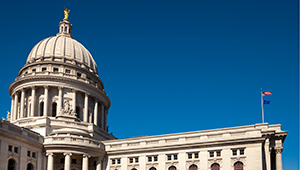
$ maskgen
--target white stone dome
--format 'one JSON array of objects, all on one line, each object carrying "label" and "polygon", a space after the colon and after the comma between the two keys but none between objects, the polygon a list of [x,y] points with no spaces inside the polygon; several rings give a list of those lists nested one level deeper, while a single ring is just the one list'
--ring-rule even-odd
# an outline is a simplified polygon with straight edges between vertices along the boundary
[{"label": "white stone dome", "polygon": [[74,39],[71,35],[71,31],[72,25],[66,20],[62,21],[60,24],[60,32],[55,36],[50,37],[43,40],[34,46],[29,55],[27,59],[27,64],[45,60],[50,59],[53,61],[61,61],[71,63],[76,63],[76,65],[80,65],[82,67],[86,67],[90,69],[97,74],[97,67],[95,62],[92,56],[88,50],[80,43]]}]

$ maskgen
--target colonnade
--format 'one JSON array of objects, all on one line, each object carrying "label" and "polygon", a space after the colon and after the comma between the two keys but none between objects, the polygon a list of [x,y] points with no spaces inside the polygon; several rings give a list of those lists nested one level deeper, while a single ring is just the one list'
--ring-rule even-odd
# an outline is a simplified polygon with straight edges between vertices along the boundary
[{"label": "colonnade", "polygon": [[[11,119],[12,121],[16,120],[20,118],[30,117],[34,117],[35,115],[47,117],[45,116],[52,116],[51,113],[48,113],[50,109],[49,108],[51,104],[49,101],[49,88],[58,88],[58,93],[56,98],[57,100],[56,105],[57,103],[56,113],[59,113],[64,106],[63,105],[64,98],[63,87],[36,86],[33,86],[29,89],[22,89],[13,93],[11,97]],[[107,109],[105,105],[96,98],[87,93],[84,94],[83,112],[82,117],[82,121],[85,122],[93,123],[103,129],[107,128],[106,127]],[[40,109],[36,112],[37,104],[41,104],[41,101],[37,101],[36,88],[43,88],[44,93],[43,94],[44,96],[42,102],[43,105],[38,107]],[[76,112],[77,101],[76,100],[78,92],[85,93],[77,90],[72,90],[73,94],[71,104],[73,112]],[[27,104],[31,106],[26,110],[25,105],[25,94],[26,90],[31,90],[31,101]],[[88,98],[93,97],[94,103],[93,111],[89,110],[89,104],[90,100]],[[89,114],[93,117],[95,119],[90,119]],[[39,114],[33,114],[37,112]],[[90,113],[93,112],[93,114]],[[100,119],[100,121],[97,120]],[[41,112],[42,109],[42,114]]]},{"label": "colonnade", "polygon": [[[65,152],[64,154],[63,152],[64,158],[64,170],[71,170],[71,166],[72,154],[71,152]],[[54,159],[55,153],[50,153],[52,152],[48,153],[47,154],[47,170],[54,170]],[[92,157],[86,154],[82,154],[82,170],[88,170],[89,168],[89,159]],[[102,161],[103,157],[98,157],[97,161],[96,162],[96,170],[102,170]]]}]

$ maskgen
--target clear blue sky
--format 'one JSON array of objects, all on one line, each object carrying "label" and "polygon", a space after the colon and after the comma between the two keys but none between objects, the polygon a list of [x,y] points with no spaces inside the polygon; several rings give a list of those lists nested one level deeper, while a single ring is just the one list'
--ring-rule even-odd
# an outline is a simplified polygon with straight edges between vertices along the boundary
[{"label": "clear blue sky", "polygon": [[0,116],[5,117],[6,111],[10,109],[10,97],[8,93],[8,87],[14,80],[20,68],[25,64],[27,56],[34,45],[44,38],[55,35],[58,31],[58,24],[63,18],[63,6],[71,9],[69,20],[73,25],[73,36],[89,50],[97,63],[100,76],[112,103],[109,113],[109,130],[120,139],[135,136],[164,134],[254,124],[261,122],[260,89],[273,91],[273,96],[266,96],[272,103],[265,106],[265,121],[271,124],[282,123],[282,129],[290,132],[284,144],[283,158],[285,170],[297,170],[299,158],[299,104],[298,9],[298,0],[227,0],[168,1],[158,0],[144,1],[140,0],[84,1],[60,1],[6,1],[1,3],[0,11],[1,21],[1,65],[0,69],[1,83],[1,99]]}]

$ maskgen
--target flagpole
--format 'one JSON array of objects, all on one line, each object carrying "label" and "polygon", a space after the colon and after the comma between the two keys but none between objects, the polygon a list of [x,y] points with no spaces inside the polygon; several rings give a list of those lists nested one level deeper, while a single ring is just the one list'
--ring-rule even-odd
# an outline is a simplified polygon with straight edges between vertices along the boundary
[{"label": "flagpole", "polygon": [[263,102],[263,98],[262,87],[261,90],[261,100],[262,114],[262,123],[264,123],[264,115]]}]

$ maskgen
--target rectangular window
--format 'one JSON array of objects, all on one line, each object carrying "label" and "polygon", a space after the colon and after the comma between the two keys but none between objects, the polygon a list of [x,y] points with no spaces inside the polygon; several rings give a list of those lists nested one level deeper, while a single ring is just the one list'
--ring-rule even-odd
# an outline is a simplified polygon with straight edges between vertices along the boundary
[{"label": "rectangular window", "polygon": [[36,72],[36,69],[32,69],[32,72]]},{"label": "rectangular window", "polygon": [[112,164],[115,164],[116,163],[114,158],[113,160],[112,158]]},{"label": "rectangular window", "polygon": [[217,157],[220,157],[221,155],[221,151],[217,151],[216,153]]},{"label": "rectangular window", "polygon": [[138,163],[139,161],[139,159],[137,158],[135,158],[135,163]]},{"label": "rectangular window", "polygon": [[77,77],[81,77],[81,73],[79,72],[77,72]]},{"label": "rectangular window", "polygon": [[188,159],[192,159],[192,153],[188,153]]},{"label": "rectangular window", "polygon": [[154,156],[154,161],[158,161],[158,157],[156,156]]},{"label": "rectangular window", "polygon": [[117,162],[119,164],[121,164],[121,159],[118,159]]},{"label": "rectangular window", "polygon": [[133,158],[129,158],[129,163],[133,163]]},{"label": "rectangular window", "polygon": [[30,157],[31,155],[31,151],[27,151],[27,156]]},{"label": "rectangular window", "polygon": [[8,146],[8,151],[12,152],[13,148],[13,146],[11,145]]},{"label": "rectangular window", "polygon": [[32,157],[35,158],[36,158],[36,152],[32,152]]},{"label": "rectangular window", "polygon": [[244,155],[244,149],[240,149],[240,155]]},{"label": "rectangular window", "polygon": [[197,153],[195,153],[195,158],[199,158],[199,154]]},{"label": "rectangular window", "polygon": [[14,147],[14,152],[17,153],[18,153],[18,149],[20,149],[18,147]]},{"label": "rectangular window", "polygon": [[53,72],[58,72],[60,70],[57,68],[53,68]]},{"label": "rectangular window", "polygon": [[77,162],[77,160],[76,159],[72,159],[72,164],[76,164]]},{"label": "rectangular window", "polygon": [[48,70],[46,69],[48,68],[44,67],[42,68],[42,72],[44,72]]},{"label": "rectangular window", "polygon": [[65,73],[70,74],[71,71],[68,69],[67,70],[66,68]]},{"label": "rectangular window", "polygon": [[237,155],[237,150],[235,149],[233,150],[232,151],[232,155],[235,156]]},{"label": "rectangular window", "polygon": [[152,162],[152,157],[150,155],[148,158],[148,162]]},{"label": "rectangular window", "polygon": [[177,160],[178,158],[177,154],[174,155],[174,160]]},{"label": "rectangular window", "polygon": [[210,157],[214,157],[214,152],[210,151],[209,153]]},{"label": "rectangular window", "polygon": [[167,155],[167,160],[171,160],[171,155]]}]

